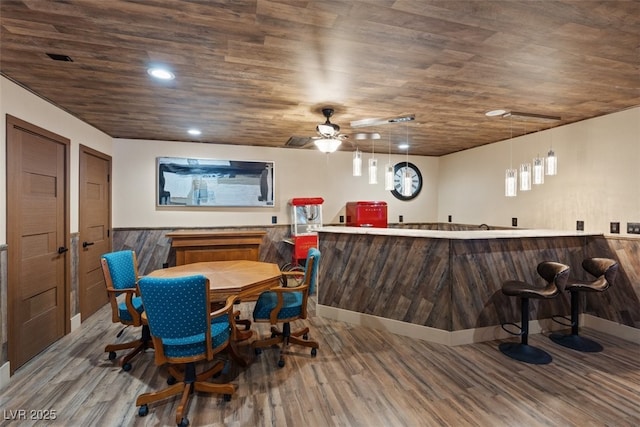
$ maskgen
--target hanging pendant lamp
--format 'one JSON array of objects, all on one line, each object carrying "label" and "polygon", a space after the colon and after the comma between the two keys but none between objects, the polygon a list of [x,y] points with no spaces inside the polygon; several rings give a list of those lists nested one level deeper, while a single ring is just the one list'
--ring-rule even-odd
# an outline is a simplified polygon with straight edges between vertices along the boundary
[{"label": "hanging pendant lamp", "polygon": [[358,177],[362,175],[362,152],[357,149],[359,148],[356,148],[356,150],[353,154],[353,175],[354,177]]},{"label": "hanging pendant lamp", "polygon": [[394,190],[394,168],[391,162],[390,150],[391,144],[390,132],[389,131],[388,140],[388,154],[389,152],[388,162],[385,167],[385,190],[390,191]]},{"label": "hanging pendant lamp", "polygon": [[510,138],[509,142],[510,146],[510,167],[506,170],[505,175],[505,197],[517,197],[517,170],[511,167],[512,163],[512,140],[513,136],[512,121],[511,116],[509,116],[510,120]]},{"label": "hanging pendant lamp", "polygon": [[532,180],[533,185],[540,185],[544,183],[545,167],[545,163],[543,158],[537,156],[533,159]]},{"label": "hanging pendant lamp", "polygon": [[520,166],[520,191],[527,191],[531,190],[532,186],[532,182],[531,163],[522,163]]},{"label": "hanging pendant lamp", "polygon": [[372,157],[369,159],[368,164],[368,180],[369,184],[377,184],[377,160],[375,157],[375,142],[376,141],[372,140]]}]

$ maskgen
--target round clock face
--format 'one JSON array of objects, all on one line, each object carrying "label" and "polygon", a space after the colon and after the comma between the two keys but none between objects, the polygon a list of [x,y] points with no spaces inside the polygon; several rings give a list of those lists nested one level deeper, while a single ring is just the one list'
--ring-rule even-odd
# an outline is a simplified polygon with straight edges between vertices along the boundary
[{"label": "round clock face", "polygon": [[[416,197],[420,193],[422,186],[422,176],[417,166],[409,162],[399,162],[394,167],[394,188],[391,192],[395,197],[401,200],[410,200]],[[404,186],[409,183],[410,178],[410,186],[406,192]]]}]

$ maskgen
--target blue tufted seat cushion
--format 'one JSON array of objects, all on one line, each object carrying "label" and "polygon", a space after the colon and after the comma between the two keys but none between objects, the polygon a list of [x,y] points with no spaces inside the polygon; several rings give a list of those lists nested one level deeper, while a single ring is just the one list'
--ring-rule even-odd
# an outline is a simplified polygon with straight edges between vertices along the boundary
[{"label": "blue tufted seat cushion", "polygon": [[[278,319],[285,319],[302,315],[302,304],[303,296],[302,292],[288,292],[283,294],[283,305],[278,315]],[[253,314],[254,320],[269,320],[271,311],[276,307],[278,300],[277,293],[270,291],[261,293],[256,303]]]},{"label": "blue tufted seat cushion", "polygon": [[[124,322],[133,322],[133,318],[127,309],[126,303],[123,301],[118,304],[119,314],[119,318]],[[144,310],[141,297],[132,297],[132,304],[134,308],[138,313],[142,313]]]},{"label": "blue tufted seat cushion", "polygon": [[[163,338],[164,352],[167,357],[185,357],[192,356],[204,353],[205,337],[204,333],[189,336],[174,338]],[[230,326],[228,321],[228,317],[225,315],[212,319],[211,327],[212,348],[215,348],[223,344],[230,339]]]}]

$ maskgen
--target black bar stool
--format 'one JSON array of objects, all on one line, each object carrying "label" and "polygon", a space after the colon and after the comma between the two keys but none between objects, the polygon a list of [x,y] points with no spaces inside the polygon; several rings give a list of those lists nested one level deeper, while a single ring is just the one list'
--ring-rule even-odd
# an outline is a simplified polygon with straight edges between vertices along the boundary
[{"label": "black bar stool", "polygon": [[[532,364],[549,364],[552,360],[552,356],[543,350],[528,344],[529,322],[529,298],[548,299],[555,297],[564,290],[565,284],[569,276],[569,266],[555,262],[544,261],[537,265],[537,273],[545,280],[546,284],[535,284],[514,280],[504,282],[502,288],[503,295],[521,297],[521,327],[514,323],[505,323],[500,326],[507,332],[514,335],[519,335],[521,339],[520,343],[509,342],[501,343],[499,347],[500,351],[509,357],[524,362]],[[510,325],[519,329],[518,334],[506,329],[506,325]]]},{"label": "black bar stool", "polygon": [[[550,334],[550,339],[557,344],[579,351],[586,352],[598,352],[603,350],[602,345],[588,338],[579,335],[580,292],[602,292],[609,288],[613,283],[617,274],[618,268],[618,263],[612,259],[604,258],[588,258],[583,261],[582,265],[583,269],[597,279],[590,281],[577,279],[570,277],[566,285],[566,290],[570,291],[571,299],[571,318],[569,324],[556,320],[557,316],[553,317],[555,321],[566,326],[571,326],[571,334],[565,335],[557,333]],[[569,320],[562,316],[562,319]]]}]

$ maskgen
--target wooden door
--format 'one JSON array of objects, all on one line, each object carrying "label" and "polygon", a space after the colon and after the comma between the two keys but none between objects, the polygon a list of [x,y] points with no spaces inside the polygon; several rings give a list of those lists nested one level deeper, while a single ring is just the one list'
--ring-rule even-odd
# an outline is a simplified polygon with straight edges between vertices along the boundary
[{"label": "wooden door", "polygon": [[110,252],[112,247],[110,234],[111,222],[111,188],[110,184],[111,166],[111,157],[81,145],[80,150],[79,169],[80,192],[79,197],[79,288],[81,319],[85,320],[108,302],[100,260],[100,256],[105,253]]},{"label": "wooden door", "polygon": [[7,115],[7,230],[8,252],[8,353],[12,373],[35,355],[60,338],[70,330],[69,301],[70,265],[68,247],[70,242],[69,223],[69,140],[13,117]]}]

